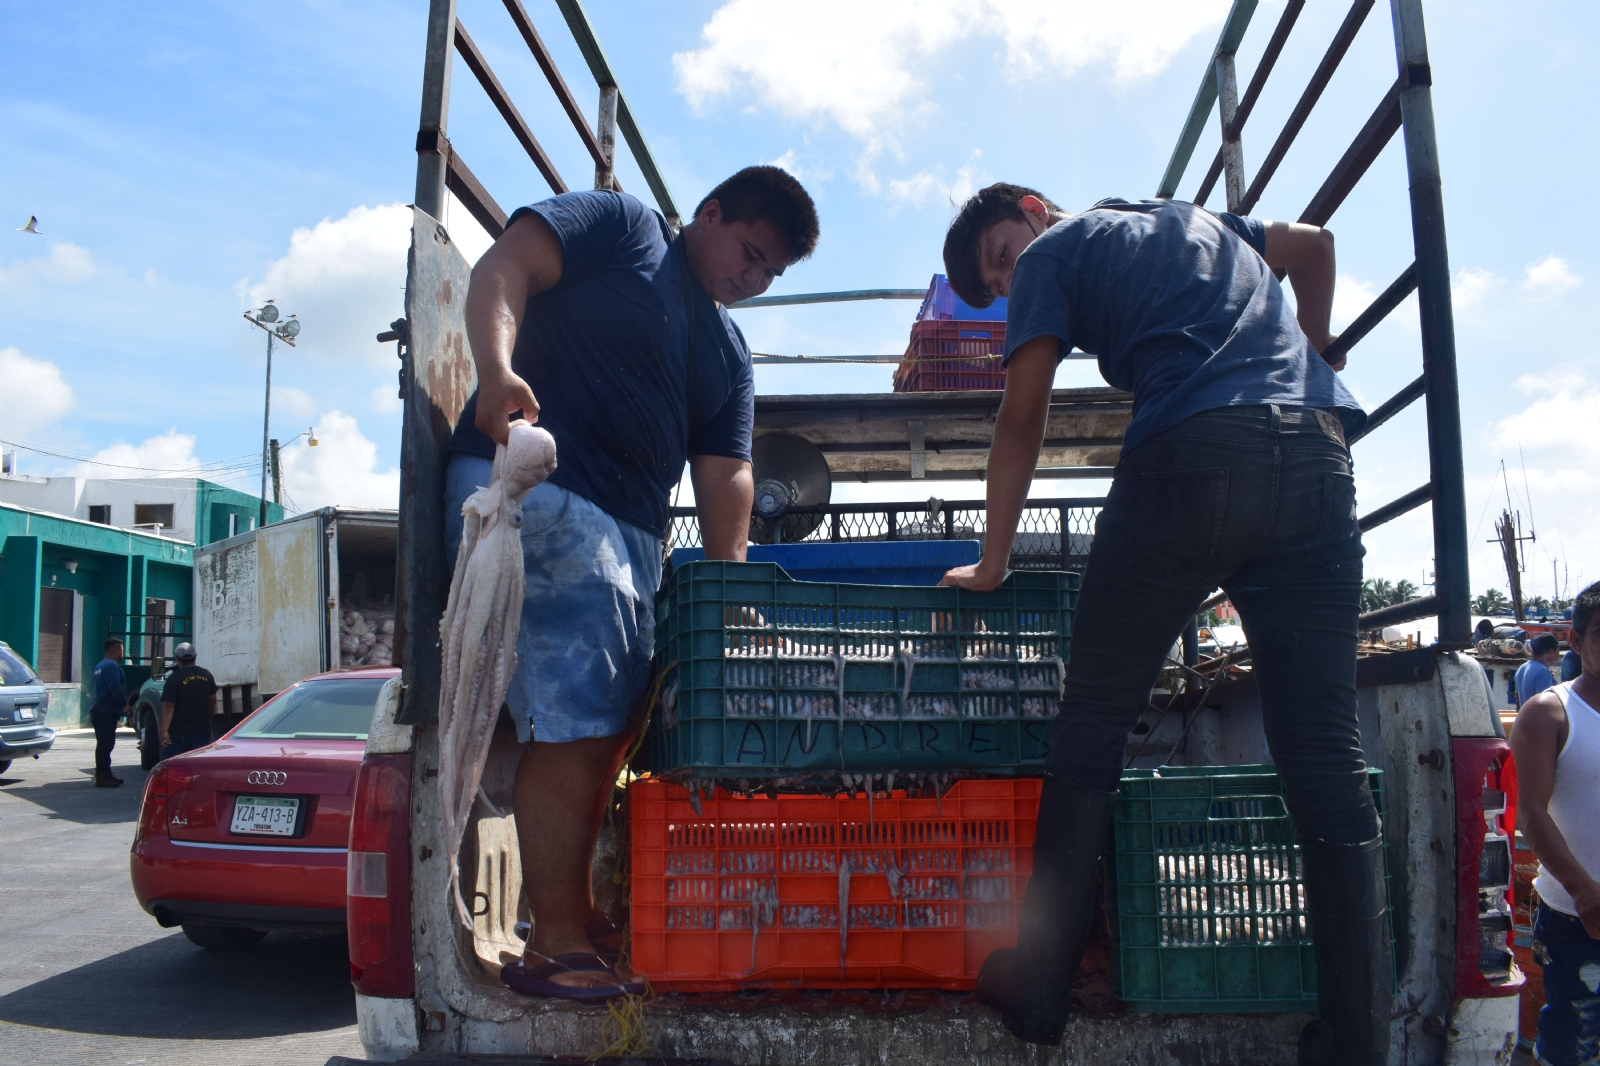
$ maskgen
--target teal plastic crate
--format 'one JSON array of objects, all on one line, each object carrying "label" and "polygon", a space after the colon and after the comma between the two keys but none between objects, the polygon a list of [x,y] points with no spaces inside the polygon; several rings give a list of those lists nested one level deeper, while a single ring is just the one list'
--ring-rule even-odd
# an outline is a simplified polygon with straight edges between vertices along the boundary
[{"label": "teal plastic crate", "polygon": [[975,593],[954,588],[795,581],[773,563],[694,562],[675,569],[657,598],[657,652],[663,667],[659,705],[647,742],[645,763],[654,773],[716,779],[834,778],[843,773],[1040,772],[1054,728],[1079,585],[1079,575],[1063,572],[1015,572],[993,592]]},{"label": "teal plastic crate", "polygon": [[[1299,849],[1274,767],[1269,764],[1124,770],[1115,816],[1114,891],[1108,896],[1114,941],[1114,991],[1134,1011],[1160,1013],[1315,1011],[1316,967],[1304,896]],[[1372,769],[1368,779],[1380,816],[1383,812],[1382,771]]]}]

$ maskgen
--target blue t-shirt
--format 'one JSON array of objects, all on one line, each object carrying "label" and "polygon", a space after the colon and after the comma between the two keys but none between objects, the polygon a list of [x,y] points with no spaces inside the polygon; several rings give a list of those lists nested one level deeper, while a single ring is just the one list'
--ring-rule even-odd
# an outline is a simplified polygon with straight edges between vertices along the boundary
[{"label": "blue t-shirt", "polygon": [[91,712],[98,713],[121,712],[127,705],[124,673],[119,663],[107,657],[97,664],[93,673],[94,697],[91,706]]},{"label": "blue t-shirt", "polygon": [[1125,201],[1112,198],[1050,227],[1018,257],[1008,296],[1006,359],[1020,346],[1043,335],[1060,338],[1062,357],[1075,346],[1097,357],[1102,375],[1110,385],[1134,394],[1133,416],[1124,436],[1123,455],[1144,440],[1202,411],[1231,406],[1271,404],[1337,410],[1348,434],[1366,423],[1358,403],[1304,336],[1276,278],[1264,262],[1265,228],[1261,221],[1224,213],[1214,214],[1187,202],[1167,200]]},{"label": "blue t-shirt", "polygon": [[[563,248],[563,273],[557,285],[528,299],[513,353],[512,369],[529,384],[540,405],[539,424],[556,438],[558,467],[549,480],[592,501],[612,516],[661,537],[665,535],[669,498],[689,455],[714,455],[749,460],[754,416],[754,381],[750,350],[735,323],[691,277],[688,288],[695,318],[694,398],[688,400],[688,335],[681,253],[672,248],[670,232],[661,217],[633,197],[605,190],[565,193],[514,212],[507,227],[531,211],[548,223]],[[451,452],[493,458],[494,444],[475,427],[476,393],[464,408],[451,443]]]},{"label": "blue t-shirt", "polygon": [[1560,682],[1565,682],[1574,680],[1582,674],[1582,666],[1581,659],[1577,652],[1569,649],[1564,655],[1561,662]]},{"label": "blue t-shirt", "polygon": [[1543,663],[1537,660],[1529,660],[1516,670],[1513,684],[1517,697],[1518,706],[1539,693],[1553,686],[1556,682],[1551,670]]}]

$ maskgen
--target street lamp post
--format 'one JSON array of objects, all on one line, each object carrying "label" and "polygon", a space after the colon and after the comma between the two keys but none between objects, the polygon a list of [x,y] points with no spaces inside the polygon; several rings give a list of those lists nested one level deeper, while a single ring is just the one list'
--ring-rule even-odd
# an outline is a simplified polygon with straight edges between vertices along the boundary
[{"label": "street lamp post", "polygon": [[267,525],[267,486],[269,454],[271,369],[274,339],[280,340],[293,347],[301,327],[296,314],[292,314],[285,320],[279,321],[280,313],[273,300],[268,299],[255,313],[245,312],[243,317],[268,334],[263,427],[262,472],[258,528]]}]

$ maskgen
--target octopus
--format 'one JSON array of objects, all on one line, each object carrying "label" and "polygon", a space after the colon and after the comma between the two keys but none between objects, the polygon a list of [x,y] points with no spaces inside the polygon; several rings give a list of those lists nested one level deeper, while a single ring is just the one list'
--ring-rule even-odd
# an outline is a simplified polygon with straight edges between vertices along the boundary
[{"label": "octopus", "polygon": [[[500,709],[516,665],[516,645],[526,582],[520,536],[523,497],[556,469],[555,441],[548,432],[520,420],[511,423],[508,444],[497,448],[489,485],[472,494],[463,505],[463,532],[440,633],[443,652],[439,721],[440,768],[438,778],[446,854],[459,853],[474,802],[480,797],[482,774]],[[468,931],[474,927],[471,912],[462,898],[458,862],[450,865],[451,890],[458,915]]]}]

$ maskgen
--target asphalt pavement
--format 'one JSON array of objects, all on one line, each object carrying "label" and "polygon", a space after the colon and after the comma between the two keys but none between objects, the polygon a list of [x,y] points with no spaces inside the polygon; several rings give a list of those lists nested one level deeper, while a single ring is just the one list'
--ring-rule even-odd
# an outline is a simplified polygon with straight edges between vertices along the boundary
[{"label": "asphalt pavement", "polygon": [[361,1058],[344,938],[272,932],[256,951],[234,954],[207,952],[190,943],[179,930],[164,930],[138,906],[129,883],[128,860],[144,779],[131,731],[119,735],[113,771],[126,781],[118,790],[92,787],[93,736],[62,736],[42,758],[17,761],[0,778],[0,962],[0,1065],[41,1066],[48,1064],[171,1064],[175,1066],[262,1063],[320,1066],[335,1054]]}]

